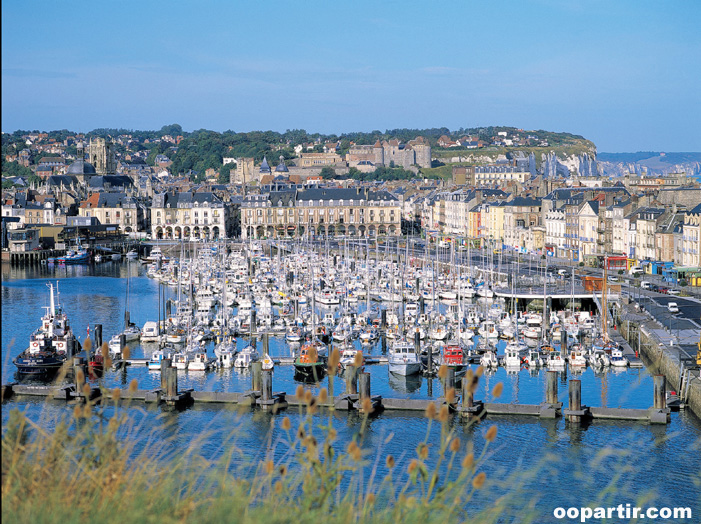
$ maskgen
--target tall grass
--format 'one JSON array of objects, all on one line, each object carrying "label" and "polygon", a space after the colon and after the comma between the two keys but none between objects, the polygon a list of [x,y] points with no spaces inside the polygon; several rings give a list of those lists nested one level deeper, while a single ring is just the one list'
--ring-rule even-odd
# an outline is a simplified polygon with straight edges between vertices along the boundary
[{"label": "tall grass", "polygon": [[[120,401],[120,390],[104,391],[101,405],[88,400],[75,405],[71,414],[60,416],[48,431],[46,421],[37,422],[18,410],[11,411],[2,436],[2,517],[5,522],[59,523],[82,522],[264,522],[350,522],[367,521],[405,522],[466,520],[469,514],[472,522],[493,522],[499,513],[499,501],[477,515],[465,511],[475,492],[484,488],[487,478],[480,468],[488,446],[477,457],[462,445],[451,427],[448,405],[437,409],[431,403],[425,414],[429,421],[429,430],[412,457],[400,462],[390,454],[373,456],[363,443],[372,406],[366,398],[358,434],[346,445],[339,444],[332,416],[324,406],[328,393],[322,388],[316,398],[308,392],[297,424],[282,414],[271,419],[281,430],[289,450],[280,458],[267,457],[253,465],[253,470],[239,466],[241,453],[233,435],[219,459],[209,460],[201,455],[199,441],[194,441],[178,454],[165,455],[159,442],[144,444],[126,401]],[[428,442],[431,424],[440,425],[440,442]],[[495,425],[487,433],[487,443],[496,440]],[[385,473],[379,479],[377,463],[381,458]]]},{"label": "tall grass", "polygon": [[[365,442],[373,406],[366,400],[353,438],[341,444],[328,405],[328,392],[322,388],[316,396],[300,387],[297,396],[305,401],[298,415],[281,413],[267,419],[271,425],[262,460],[237,443],[237,431],[222,439],[223,452],[213,459],[202,456],[202,443],[213,435],[199,434],[185,446],[164,446],[161,440],[145,433],[135,416],[141,410],[120,399],[120,390],[103,391],[103,403],[88,401],[75,404],[70,413],[64,413],[53,420],[35,420],[17,410],[11,410],[2,435],[2,522],[36,524],[85,522],[108,523],[155,522],[162,523],[283,522],[310,523],[399,522],[403,523],[450,522],[494,523],[499,522],[549,522],[553,508],[535,499],[527,486],[560,466],[555,458],[545,455],[536,467],[523,471],[514,463],[513,472],[484,474],[498,438],[496,426],[491,426],[484,435],[485,444],[476,455],[470,442],[461,445],[447,405],[429,404],[424,415],[427,420],[426,436],[405,457],[395,457],[379,449],[371,450]],[[580,502],[600,504],[653,501],[654,493],[622,499],[625,479],[637,466],[632,463],[633,452],[605,448],[574,476],[584,489],[593,476],[605,475],[606,480],[595,500]],[[272,454],[273,433],[282,436],[283,454]],[[476,391],[481,372],[465,377]],[[496,384],[491,396],[499,397],[504,385]],[[691,478],[699,490],[701,475]],[[452,389],[445,394],[448,401],[456,394]],[[578,489],[574,486],[555,486],[555,489]],[[136,380],[129,387],[136,390]]]}]

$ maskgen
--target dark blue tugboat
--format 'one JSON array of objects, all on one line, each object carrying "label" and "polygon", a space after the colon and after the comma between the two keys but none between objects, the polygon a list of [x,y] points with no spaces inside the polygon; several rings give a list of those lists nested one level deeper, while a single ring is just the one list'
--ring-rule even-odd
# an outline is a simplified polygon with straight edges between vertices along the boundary
[{"label": "dark blue tugboat", "polygon": [[[32,376],[46,378],[53,376],[73,353],[78,350],[79,344],[71,330],[67,316],[58,302],[58,297],[54,298],[54,288],[52,284],[47,284],[50,289],[50,303],[42,319],[42,325],[30,337],[29,347],[13,360],[17,367],[19,376]],[[58,296],[58,285],[55,292]]]}]

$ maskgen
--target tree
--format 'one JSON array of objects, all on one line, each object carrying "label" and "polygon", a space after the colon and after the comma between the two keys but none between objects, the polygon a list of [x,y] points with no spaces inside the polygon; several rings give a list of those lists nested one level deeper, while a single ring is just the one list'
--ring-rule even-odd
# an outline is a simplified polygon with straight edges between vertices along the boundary
[{"label": "tree", "polygon": [[324,179],[333,179],[337,177],[336,173],[334,169],[328,166],[324,166],[320,172],[320,176]]},{"label": "tree", "polygon": [[218,178],[218,182],[221,184],[228,184],[230,179],[230,173],[232,168],[235,168],[235,164],[231,163],[224,165],[220,168]]}]

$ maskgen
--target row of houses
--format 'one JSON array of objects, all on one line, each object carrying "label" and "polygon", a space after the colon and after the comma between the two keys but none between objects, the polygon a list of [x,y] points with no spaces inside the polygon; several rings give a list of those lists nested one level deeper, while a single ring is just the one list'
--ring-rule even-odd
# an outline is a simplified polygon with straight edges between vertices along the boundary
[{"label": "row of houses", "polygon": [[[460,189],[438,192],[422,202],[422,208],[418,210],[423,228],[441,235],[469,239],[522,252],[547,254],[582,262],[593,262],[604,256],[619,256],[638,261],[669,261],[678,266],[697,267],[701,264],[699,241],[701,237],[701,198],[694,199],[700,203],[690,206],[674,203],[664,205],[654,199],[634,197],[623,185],[603,188],[559,188],[542,197],[506,192],[500,189]],[[686,189],[696,193],[701,197],[701,189]]]}]

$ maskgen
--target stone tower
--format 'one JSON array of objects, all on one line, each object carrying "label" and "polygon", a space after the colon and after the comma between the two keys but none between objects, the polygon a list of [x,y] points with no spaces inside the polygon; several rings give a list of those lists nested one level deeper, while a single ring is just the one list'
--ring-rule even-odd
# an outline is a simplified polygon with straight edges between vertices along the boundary
[{"label": "stone tower", "polygon": [[374,162],[375,166],[385,166],[384,149],[378,138],[373,147],[374,158]]},{"label": "stone tower", "polygon": [[116,164],[114,148],[114,144],[102,138],[91,138],[88,149],[89,161],[95,168],[98,175],[111,175],[116,173]]}]

